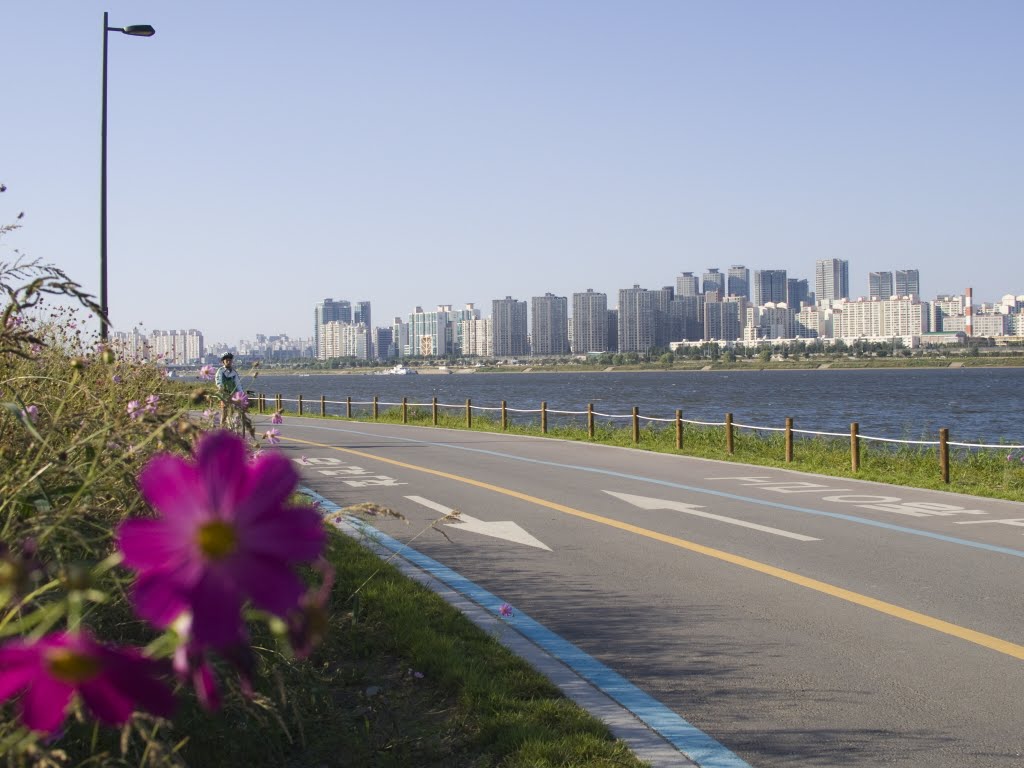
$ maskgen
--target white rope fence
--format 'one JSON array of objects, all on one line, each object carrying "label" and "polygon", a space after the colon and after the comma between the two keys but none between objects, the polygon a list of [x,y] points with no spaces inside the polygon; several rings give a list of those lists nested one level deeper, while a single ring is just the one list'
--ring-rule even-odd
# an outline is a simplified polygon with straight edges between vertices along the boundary
[{"label": "white rope fence", "polygon": [[[275,401],[280,404],[289,403],[312,405],[317,403],[324,405],[428,408],[439,408],[515,414],[541,414],[563,416],[585,416],[610,420],[633,419],[633,413],[609,413],[593,410],[566,410],[542,408],[516,408],[505,406],[484,406],[465,403],[418,402],[369,400],[309,400],[276,396]],[[679,422],[686,425],[710,427],[730,427],[758,432],[789,432],[795,435],[804,435],[820,437],[847,438],[849,433],[748,424],[726,421],[708,421],[680,418]],[[900,439],[858,433],[858,440],[883,443],[935,447],[943,444],[941,440],[922,440]],[[945,445],[967,449],[1024,450],[1024,444],[959,442],[946,440]],[[676,419],[635,414],[640,421],[667,424],[676,423]]]}]

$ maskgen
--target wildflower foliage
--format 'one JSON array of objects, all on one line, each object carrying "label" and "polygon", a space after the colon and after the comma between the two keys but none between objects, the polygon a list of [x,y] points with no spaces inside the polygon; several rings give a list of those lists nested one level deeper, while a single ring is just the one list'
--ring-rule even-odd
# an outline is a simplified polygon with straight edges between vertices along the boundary
[{"label": "wildflower foliage", "polygon": [[0,765],[108,764],[181,765],[191,730],[205,711],[221,708],[228,720],[273,722],[277,705],[259,682],[273,666],[308,653],[323,634],[324,621],[313,621],[333,580],[320,556],[326,540],[322,519],[312,508],[291,502],[298,475],[287,460],[272,452],[253,459],[243,438],[224,432],[205,432],[189,411],[203,398],[172,391],[157,365],[130,363],[82,330],[99,308],[57,268],[18,262],[0,268],[0,405]]}]

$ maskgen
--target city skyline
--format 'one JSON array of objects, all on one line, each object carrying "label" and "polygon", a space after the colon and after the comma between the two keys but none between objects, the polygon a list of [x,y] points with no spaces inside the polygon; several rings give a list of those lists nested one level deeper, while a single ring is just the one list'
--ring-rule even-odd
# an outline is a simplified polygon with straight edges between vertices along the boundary
[{"label": "city skyline", "polygon": [[111,37],[109,56],[109,280],[112,329],[200,327],[212,338],[238,338],[252,328],[305,336],[311,302],[332,294],[373,303],[375,324],[425,303],[486,303],[495,296],[569,295],[588,286],[612,296],[635,283],[656,290],[683,270],[743,264],[812,280],[811,267],[820,258],[849,261],[852,293],[867,292],[860,276],[885,266],[920,268],[924,296],[962,292],[970,284],[978,300],[997,301],[1006,285],[1024,286],[1020,125],[1024,109],[1018,98],[1024,53],[1015,33],[1024,23],[1024,5],[1003,0],[978,5],[925,1],[822,4],[807,0],[702,4],[657,0],[641,5],[525,2],[500,7],[466,2],[364,5],[305,0],[296,8],[316,22],[283,26],[278,5],[261,1],[148,5],[55,0],[5,6],[0,43],[10,60],[24,63],[7,89],[0,225],[25,212],[22,228],[0,240],[0,258],[10,260],[14,249],[60,267],[95,295],[99,287],[100,20],[106,9],[112,25],[151,24],[153,38]]}]

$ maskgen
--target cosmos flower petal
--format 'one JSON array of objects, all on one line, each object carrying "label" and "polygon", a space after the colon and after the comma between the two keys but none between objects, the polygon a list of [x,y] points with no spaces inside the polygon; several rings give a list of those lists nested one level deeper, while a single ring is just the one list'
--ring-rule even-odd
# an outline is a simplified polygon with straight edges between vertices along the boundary
[{"label": "cosmos flower petal", "polygon": [[179,457],[169,454],[161,454],[150,460],[139,475],[139,487],[146,501],[165,517],[186,520],[201,520],[209,517],[205,488],[201,484],[198,472],[195,467]]},{"label": "cosmos flower petal", "polygon": [[199,442],[196,448],[196,462],[206,493],[209,512],[218,519],[224,519],[225,515],[230,515],[240,500],[245,497],[249,484],[249,465],[244,441],[227,431],[216,431],[205,435]]},{"label": "cosmos flower petal", "polygon": [[277,453],[265,453],[250,466],[253,479],[249,492],[236,509],[235,518],[239,525],[243,528],[265,514],[271,514],[278,511],[293,491],[298,481],[298,474],[288,459]]},{"label": "cosmos flower petal", "polygon": [[103,660],[106,678],[129,698],[148,711],[159,716],[168,717],[174,712],[175,700],[172,691],[159,679],[170,670],[166,663],[143,657],[134,649],[117,649],[101,648],[99,652]]},{"label": "cosmos flower petal", "polygon": [[321,554],[325,545],[327,536],[322,518],[314,510],[304,507],[282,509],[279,514],[273,515],[266,514],[258,518],[242,530],[244,546],[247,552],[272,556],[284,561],[294,562],[312,560]]},{"label": "cosmos flower petal", "polygon": [[7,656],[0,656],[0,702],[7,700],[27,686],[38,672],[38,659],[34,654],[27,656],[23,654],[19,654],[18,660],[13,663],[9,662]]},{"label": "cosmos flower petal", "polygon": [[286,563],[270,558],[249,558],[240,558],[234,569],[236,576],[244,586],[248,596],[257,607],[284,618],[296,607],[306,590],[305,584]]},{"label": "cosmos flower petal", "polygon": [[121,725],[130,719],[134,708],[134,703],[131,697],[114,685],[111,680],[103,675],[79,686],[79,692],[91,711],[100,720],[110,725]]},{"label": "cosmos flower petal", "polygon": [[218,648],[225,648],[237,643],[244,634],[244,627],[240,613],[243,598],[236,585],[221,569],[208,568],[191,592],[189,599],[192,610],[192,622],[191,631],[194,641],[201,646],[209,645]]},{"label": "cosmos flower petal", "polygon": [[220,708],[221,701],[219,692],[211,665],[204,660],[192,673],[192,682],[201,707],[208,711],[214,711]]},{"label": "cosmos flower petal", "polygon": [[30,729],[50,733],[56,731],[63,721],[67,707],[74,690],[72,686],[45,674],[38,674],[27,689],[21,700],[21,716],[23,721]]},{"label": "cosmos flower petal", "polygon": [[157,627],[166,628],[184,611],[190,607],[186,597],[187,592],[177,580],[169,576],[167,571],[153,570],[140,573],[130,592],[130,598],[137,614]]},{"label": "cosmos flower petal", "polygon": [[145,519],[129,519],[119,525],[116,534],[117,545],[124,556],[124,562],[127,567],[144,570],[173,566],[187,556],[194,545],[190,530],[162,519],[153,520]]}]

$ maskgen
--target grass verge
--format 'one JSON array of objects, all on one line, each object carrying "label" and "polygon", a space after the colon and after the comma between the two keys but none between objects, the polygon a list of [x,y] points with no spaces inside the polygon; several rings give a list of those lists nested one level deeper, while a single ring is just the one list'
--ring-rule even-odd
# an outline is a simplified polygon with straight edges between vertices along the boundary
[{"label": "grass verge", "polygon": [[[860,470],[853,473],[849,438],[795,437],[793,462],[786,463],[784,435],[778,432],[762,432],[736,428],[734,432],[734,453],[728,453],[724,428],[685,425],[681,449],[677,449],[674,424],[661,427],[650,424],[640,430],[638,443],[633,443],[631,428],[597,424],[592,440],[584,426],[550,426],[545,434],[538,424],[509,424],[505,431],[512,434],[541,436],[747,464],[782,468],[834,477],[851,478],[1024,502],[1024,454],[998,449],[950,449],[950,483],[944,483],[941,475],[937,447],[860,441]],[[439,413],[437,426],[452,429],[467,429],[465,415],[450,410]],[[409,407],[406,423],[418,426],[432,426],[433,418],[430,408]],[[474,413],[471,430],[487,432],[502,432],[500,420]],[[383,423],[403,423],[401,407],[391,407],[379,411],[376,421]],[[353,410],[353,419],[328,415],[328,419],[351,421],[374,421],[371,414]],[[304,416],[324,418],[307,412]]]}]

